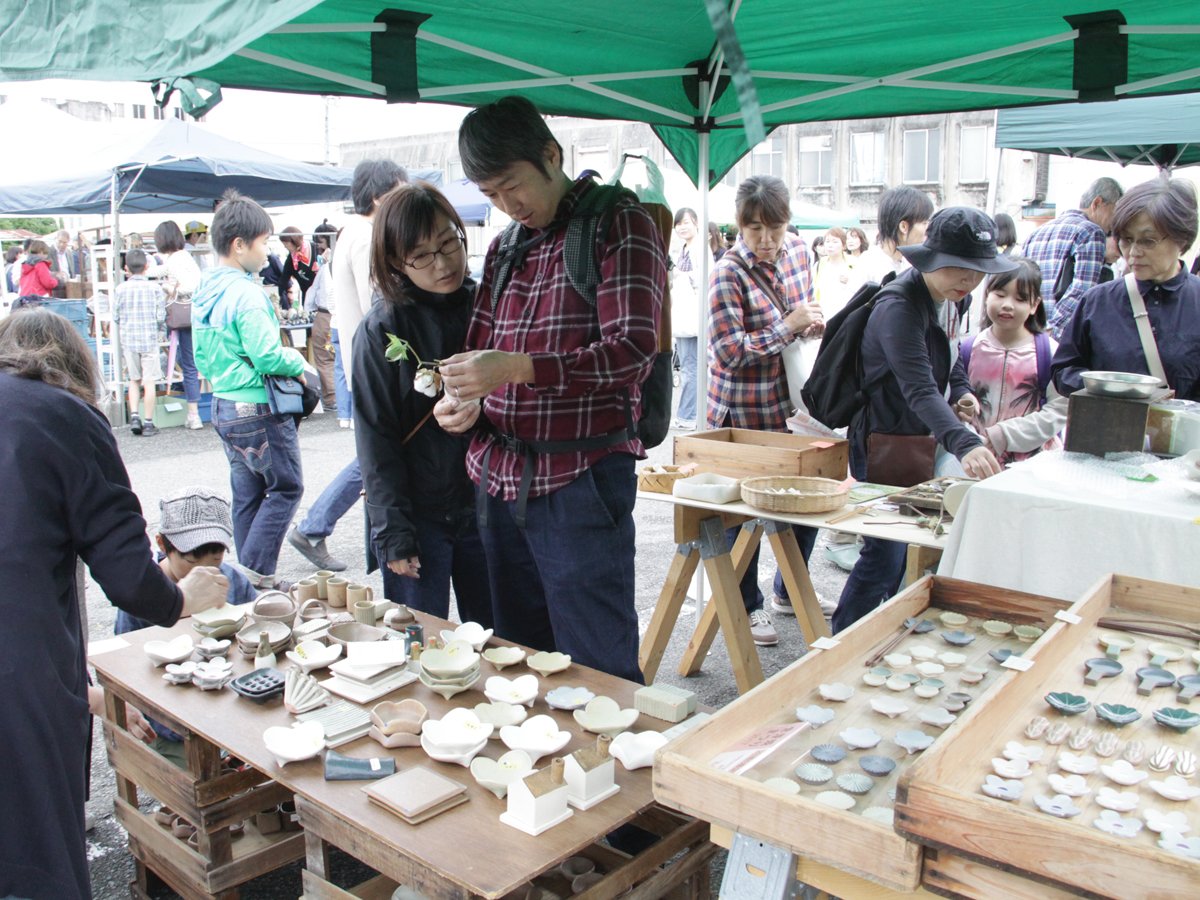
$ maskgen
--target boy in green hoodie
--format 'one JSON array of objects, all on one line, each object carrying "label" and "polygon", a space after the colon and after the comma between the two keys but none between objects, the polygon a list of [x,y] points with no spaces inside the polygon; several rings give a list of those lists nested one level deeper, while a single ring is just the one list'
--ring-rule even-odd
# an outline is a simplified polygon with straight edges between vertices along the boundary
[{"label": "boy in green hoodie", "polygon": [[303,481],[295,418],[271,413],[263,383],[263,375],[288,375],[304,381],[302,356],[297,350],[281,346],[279,324],[266,294],[251,278],[265,266],[273,223],[263,207],[231,190],[226,193],[216,212],[210,233],[219,265],[204,271],[193,297],[192,324],[197,369],[213,386],[213,420],[230,462],[234,535],[238,561],[256,588],[290,587],[275,576],[279,550],[303,493]]}]

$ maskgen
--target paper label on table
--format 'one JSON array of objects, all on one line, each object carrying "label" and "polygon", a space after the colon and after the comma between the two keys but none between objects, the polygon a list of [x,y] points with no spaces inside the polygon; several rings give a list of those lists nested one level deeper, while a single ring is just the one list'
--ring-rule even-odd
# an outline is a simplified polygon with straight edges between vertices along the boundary
[{"label": "paper label on table", "polygon": [[1034,664],[1034,660],[1032,660],[1012,655],[1005,659],[1000,666],[1019,671],[1028,671]]},{"label": "paper label on table", "polygon": [[857,481],[853,476],[849,477],[839,485],[839,490],[847,490],[853,486]]},{"label": "paper label on table", "polygon": [[105,640],[92,642],[88,644],[87,655],[88,658],[130,646],[128,642],[120,637],[115,637]]},{"label": "paper label on table", "polygon": [[817,649],[832,649],[839,645],[840,641],[834,639],[826,636],[823,636],[813,641],[810,647]]},{"label": "paper label on table", "polygon": [[379,771],[381,768],[380,760],[377,758],[370,758],[369,763],[372,771]]},{"label": "paper label on table", "polygon": [[808,722],[799,724],[776,726],[758,729],[712,759],[709,764],[718,769],[737,775],[751,768],[789,740],[796,734],[809,727]]},{"label": "paper label on table", "polygon": [[384,665],[399,665],[408,661],[403,641],[377,641],[375,642],[352,642],[347,645],[348,662],[355,666]]},{"label": "paper label on table", "polygon": [[1055,618],[1069,624],[1080,624],[1082,621],[1081,617],[1068,612],[1065,610],[1060,610],[1055,613]]},{"label": "paper label on table", "polygon": [[834,442],[824,441],[812,441],[808,446],[821,449],[826,449],[830,448],[834,446]]}]

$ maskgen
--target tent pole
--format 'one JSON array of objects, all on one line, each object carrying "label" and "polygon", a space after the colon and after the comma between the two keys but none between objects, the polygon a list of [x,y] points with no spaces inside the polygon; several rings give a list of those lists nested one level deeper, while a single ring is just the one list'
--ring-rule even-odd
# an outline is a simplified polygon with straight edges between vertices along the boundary
[{"label": "tent pole", "polygon": [[[119,170],[114,168],[111,178],[111,194],[112,238],[110,248],[109,281],[110,285],[109,318],[112,323],[110,330],[112,351],[111,356],[116,385],[115,398],[111,397],[106,398],[108,405],[108,416],[110,423],[115,426],[127,424],[121,377],[123,360],[121,352],[119,329],[118,323],[112,318],[115,308],[117,287],[123,279],[123,272],[120,265],[120,242],[119,213],[121,196],[119,188]],[[97,340],[98,358],[100,343],[99,336]],[[103,369],[101,365],[101,378],[103,382]]]},{"label": "tent pole", "polygon": [[699,254],[698,302],[697,343],[696,409],[696,428],[703,431],[707,420],[707,399],[709,324],[708,290],[712,257],[709,251],[709,179],[710,135],[706,129],[698,134],[698,174],[697,183],[699,188],[700,208],[699,236],[701,245],[706,251]]}]

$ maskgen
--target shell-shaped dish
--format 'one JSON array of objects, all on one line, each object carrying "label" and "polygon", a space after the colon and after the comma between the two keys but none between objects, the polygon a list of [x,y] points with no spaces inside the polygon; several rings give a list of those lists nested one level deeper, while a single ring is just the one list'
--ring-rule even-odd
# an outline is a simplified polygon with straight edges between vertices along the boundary
[{"label": "shell-shaped dish", "polygon": [[852,749],[870,749],[878,745],[882,739],[882,735],[878,734],[873,728],[848,728],[840,733],[839,737]]},{"label": "shell-shaped dish", "polygon": [[481,655],[498,670],[500,670],[519,663],[526,658],[526,651],[518,647],[501,646],[489,648],[483,651]]},{"label": "shell-shaped dish", "polygon": [[839,788],[848,793],[857,795],[864,794],[871,790],[875,784],[874,779],[867,775],[855,773],[849,773],[837,776],[836,783]]},{"label": "shell-shaped dish", "polygon": [[835,713],[833,710],[816,705],[811,705],[803,707],[798,707],[795,712],[798,720],[808,723],[814,729],[833,720]]},{"label": "shell-shaped dish", "polygon": [[1098,739],[1093,751],[1100,757],[1109,758],[1115,755],[1119,746],[1119,741],[1115,734],[1111,732],[1107,732]]},{"label": "shell-shaped dish", "polygon": [[1043,629],[1033,626],[1021,625],[1023,626],[1017,626],[1013,629],[1013,633],[1018,640],[1024,643],[1033,643],[1044,633]]},{"label": "shell-shaped dish", "polygon": [[641,714],[635,709],[621,709],[618,703],[610,697],[601,696],[592,700],[582,709],[576,709],[573,713],[575,720],[581,727],[590,732],[614,737],[621,732],[629,729]]},{"label": "shell-shaped dish", "polygon": [[319,685],[315,677],[304,673],[298,669],[293,668],[286,671],[285,678],[284,704],[288,711],[294,714],[299,714],[323,706],[331,701],[331,693]]},{"label": "shell-shaped dish", "polygon": [[327,645],[317,640],[310,640],[299,643],[293,650],[287,651],[285,655],[291,661],[305,674],[329,665],[341,657],[343,650],[343,646],[339,644]]},{"label": "shell-shaped dish", "polygon": [[950,612],[943,612],[939,617],[943,625],[947,628],[951,628],[956,629],[966,625],[969,620],[967,616],[958,613]]},{"label": "shell-shaped dish", "polygon": [[1168,771],[1172,766],[1175,760],[1175,752],[1173,748],[1166,746],[1162,746],[1152,754],[1147,764],[1151,771],[1160,773]]},{"label": "shell-shaped dish", "polygon": [[1155,710],[1153,714],[1155,721],[1162,725],[1184,733],[1200,724],[1200,714],[1177,708],[1165,708],[1163,709]]},{"label": "shell-shaped dish", "polygon": [[1038,716],[1032,719],[1024,732],[1025,736],[1030,739],[1035,740],[1040,739],[1050,727],[1049,720],[1042,716]]},{"label": "shell-shaped dish", "polygon": [[1092,704],[1085,697],[1065,692],[1053,692],[1045,696],[1046,702],[1064,716],[1070,716],[1085,712]]},{"label": "shell-shaped dish", "polygon": [[832,779],[834,774],[830,767],[817,763],[803,763],[795,768],[795,775],[807,784],[818,785],[826,783]]},{"label": "shell-shaped dish", "polygon": [[527,753],[521,750],[510,750],[497,760],[481,757],[473,758],[469,768],[477,783],[489,790],[499,799],[505,799],[510,784],[522,779],[533,771],[533,762]]},{"label": "shell-shaped dish", "polygon": [[868,774],[877,777],[881,777],[885,776],[894,770],[896,766],[895,761],[887,757],[876,755],[865,755],[859,759],[860,767]]},{"label": "shell-shaped dish", "polygon": [[1009,623],[997,620],[989,620],[982,623],[982,629],[989,635],[995,637],[1000,637],[1012,632],[1013,626]]},{"label": "shell-shaped dish", "polygon": [[280,767],[292,762],[303,760],[317,756],[325,746],[325,737],[324,728],[321,723],[315,722],[296,723],[291,727],[276,726],[266,729],[263,734],[263,742]]},{"label": "shell-shaped dish", "polygon": [[528,753],[534,765],[544,756],[555,753],[565,747],[571,737],[569,732],[560,730],[557,723],[552,717],[545,715],[538,715],[525,720],[521,725],[512,725],[501,728],[501,740],[511,749],[519,749]]},{"label": "shell-shaped dish", "polygon": [[511,680],[502,676],[493,676],[488,678],[485,683],[485,695],[489,700],[531,707],[538,694],[539,686],[537,676],[530,674],[520,676]]},{"label": "shell-shaped dish", "polygon": [[1100,806],[1120,812],[1128,812],[1138,807],[1141,797],[1135,792],[1119,792],[1107,785],[1098,789],[1095,799],[1096,803]]},{"label": "shell-shaped dish", "polygon": [[1137,740],[1131,740],[1124,746],[1121,757],[1123,759],[1135,766],[1139,765],[1145,760],[1146,750],[1144,742]]},{"label": "shell-shaped dish", "polygon": [[615,737],[610,745],[610,752],[613,757],[619,760],[628,771],[652,765],[655,752],[669,741],[658,731],[645,731],[640,733],[623,732]]},{"label": "shell-shaped dish", "polygon": [[1095,737],[1095,733],[1092,729],[1085,726],[1081,726],[1073,731],[1068,741],[1068,746],[1073,750],[1081,751],[1090,746]]},{"label": "shell-shaped dish", "polygon": [[810,753],[814,759],[821,763],[828,764],[836,763],[846,758],[847,754],[847,749],[839,745],[833,744],[824,744],[815,746],[811,749]]},{"label": "shell-shaped dish", "polygon": [[1107,703],[1101,703],[1096,706],[1097,716],[1116,725],[1121,726],[1131,724],[1142,717],[1141,712],[1137,709],[1119,704]]},{"label": "shell-shaped dish", "polygon": [[462,753],[477,745],[481,741],[486,741],[491,735],[494,729],[494,725],[482,723],[472,710],[460,707],[451,710],[440,720],[427,719],[422,723],[421,730],[422,736],[437,749],[453,753]]},{"label": "shell-shaped dish", "polygon": [[467,622],[461,624],[453,630],[441,630],[439,634],[444,642],[449,645],[457,641],[463,641],[469,644],[475,652],[480,652],[486,643],[493,635],[493,629],[486,629],[477,622]]},{"label": "shell-shaped dish", "polygon": [[571,656],[560,652],[553,652],[539,651],[526,659],[527,666],[545,677],[561,672],[568,668],[571,663]]},{"label": "shell-shaped dish", "polygon": [[1197,771],[1197,755],[1187,750],[1179,750],[1175,764],[1175,773],[1181,777],[1187,779],[1193,777]]},{"label": "shell-shaped dish", "polygon": [[1052,726],[1046,735],[1045,739],[1048,744],[1055,745],[1060,745],[1066,741],[1070,734],[1071,730],[1069,724],[1062,722],[1058,722]]}]

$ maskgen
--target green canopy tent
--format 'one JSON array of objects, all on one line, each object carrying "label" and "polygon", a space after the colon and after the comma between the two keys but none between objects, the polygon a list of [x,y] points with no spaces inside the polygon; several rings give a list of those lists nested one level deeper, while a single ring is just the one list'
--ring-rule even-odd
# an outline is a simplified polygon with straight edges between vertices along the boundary
[{"label": "green canopy tent", "polygon": [[1135,98],[1088,105],[1040,107],[1002,110],[997,114],[996,147],[1115,162],[1123,165],[1152,163],[1168,174],[1175,168],[1200,164],[1200,94],[1178,96]]}]

